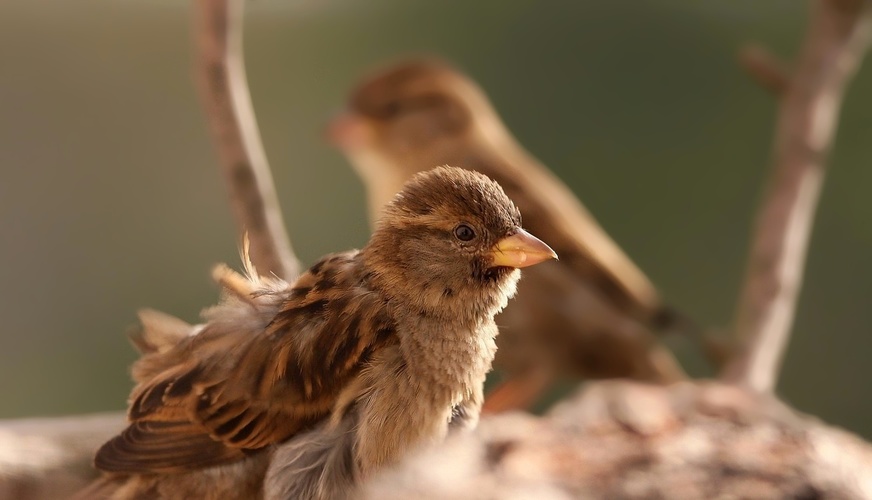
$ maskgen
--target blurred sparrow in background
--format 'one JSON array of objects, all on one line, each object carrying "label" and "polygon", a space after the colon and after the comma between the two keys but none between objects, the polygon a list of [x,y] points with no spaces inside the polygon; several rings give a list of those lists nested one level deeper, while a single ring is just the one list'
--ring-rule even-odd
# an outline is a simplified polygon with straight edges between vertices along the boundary
[{"label": "blurred sparrow in background", "polygon": [[151,312],[137,342],[144,354],[134,367],[135,386],[130,398],[129,427],[98,450],[95,464],[107,474],[78,495],[83,498],[249,498],[338,499],[350,493],[357,482],[385,464],[393,463],[411,449],[440,441],[451,427],[468,427],[476,424],[482,402],[482,386],[494,355],[497,329],[493,318],[514,294],[521,269],[557,257],[548,246],[522,229],[519,212],[500,187],[483,175],[457,168],[441,167],[415,176],[386,206],[371,239],[362,250],[328,255],[291,285],[277,279],[259,278],[249,263],[247,279],[222,267],[217,272],[226,294],[221,303],[205,313],[206,323],[192,334],[191,326]]},{"label": "blurred sparrow in background", "polygon": [[497,181],[520,209],[525,225],[552,245],[561,259],[526,272],[519,296],[497,320],[502,332],[495,365],[510,377],[487,400],[485,408],[495,411],[529,406],[560,375],[596,378],[624,377],[661,382],[680,380],[685,375],[668,350],[658,344],[651,331],[674,329],[682,320],[665,306],[653,285],[599,226],[567,186],[522,148],[504,125],[484,93],[474,82],[441,61],[424,59],[406,61],[378,71],[362,80],[351,93],[346,114],[336,118],[326,130],[331,142],[341,148],[363,180],[368,193],[369,211],[373,220],[403,182],[416,173],[445,163],[481,172]]}]

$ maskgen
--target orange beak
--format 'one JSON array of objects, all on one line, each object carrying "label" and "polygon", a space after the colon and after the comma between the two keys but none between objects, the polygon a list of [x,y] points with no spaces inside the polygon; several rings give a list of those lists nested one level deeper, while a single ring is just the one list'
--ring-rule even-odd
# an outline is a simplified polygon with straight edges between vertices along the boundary
[{"label": "orange beak", "polygon": [[332,118],[324,129],[323,134],[329,143],[336,147],[343,149],[355,149],[369,143],[372,133],[372,131],[366,120],[350,112],[345,111],[338,114]]},{"label": "orange beak", "polygon": [[557,254],[546,244],[531,234],[520,228],[516,233],[500,240],[491,248],[490,252],[493,258],[492,267],[505,267],[522,268],[534,265],[550,259],[558,259]]}]

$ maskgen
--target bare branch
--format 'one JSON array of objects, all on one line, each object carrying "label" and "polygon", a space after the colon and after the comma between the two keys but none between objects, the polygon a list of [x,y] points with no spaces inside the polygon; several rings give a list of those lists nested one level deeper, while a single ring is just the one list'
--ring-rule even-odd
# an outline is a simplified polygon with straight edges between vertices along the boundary
[{"label": "bare branch", "polygon": [[214,140],[218,149],[228,190],[240,233],[247,232],[251,241],[251,259],[261,273],[271,273],[289,280],[298,276],[300,266],[293,252],[281,213],[271,174],[256,122],[245,73],[242,40],[244,0],[196,0],[194,1],[195,71],[204,108],[209,120]]},{"label": "bare branch", "polygon": [[738,55],[738,63],[761,87],[777,96],[784,95],[790,83],[790,72],[786,64],[764,47],[757,44],[751,44],[742,48]]},{"label": "bare branch", "polygon": [[735,328],[739,343],[735,356],[724,369],[723,378],[762,391],[772,391],[792,324],[802,277],[810,231],[824,176],[826,159],[832,143],[844,90],[856,69],[869,42],[872,0],[816,0],[812,3],[810,23],[796,70],[781,101],[775,137],[774,168],[768,191],[757,219],[744,286],[739,299]]}]

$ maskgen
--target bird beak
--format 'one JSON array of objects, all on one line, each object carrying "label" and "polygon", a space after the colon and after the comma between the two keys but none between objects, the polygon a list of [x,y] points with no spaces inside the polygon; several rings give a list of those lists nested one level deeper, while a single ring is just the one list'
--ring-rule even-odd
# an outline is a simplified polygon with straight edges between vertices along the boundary
[{"label": "bird beak", "polygon": [[493,258],[492,267],[503,267],[524,268],[548,260],[558,258],[557,254],[546,244],[531,234],[520,228],[516,233],[500,240],[491,248],[490,252]]},{"label": "bird beak", "polygon": [[327,141],[334,146],[344,150],[356,149],[365,145],[369,142],[372,134],[371,128],[365,119],[351,112],[345,111],[337,114],[330,120],[324,129],[323,134]]}]

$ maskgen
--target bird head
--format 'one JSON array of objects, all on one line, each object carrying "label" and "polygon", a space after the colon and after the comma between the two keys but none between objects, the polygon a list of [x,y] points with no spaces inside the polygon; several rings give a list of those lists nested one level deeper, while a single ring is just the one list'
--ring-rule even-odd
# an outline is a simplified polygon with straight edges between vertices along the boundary
[{"label": "bird head", "polygon": [[502,142],[508,133],[483,91],[470,79],[446,63],[434,58],[419,58],[396,63],[376,71],[363,79],[352,91],[345,111],[332,120],[326,131],[327,138],[344,153],[367,183],[385,183],[385,176],[394,175],[393,193],[413,174],[446,163],[468,168],[463,157],[470,148],[470,144]]},{"label": "bird head", "polygon": [[386,207],[364,254],[376,281],[387,294],[425,312],[449,310],[476,315],[483,313],[496,314],[514,293],[520,274],[518,270],[557,257],[551,248],[522,228],[520,213],[499,185],[482,174],[454,167],[439,167],[414,176]]},{"label": "bird head", "polygon": [[328,129],[328,136],[335,145],[350,153],[365,149],[379,149],[387,152],[400,153],[411,150],[416,151],[455,140],[465,135],[474,117],[474,109],[486,103],[486,99],[472,82],[443,62],[432,59],[413,59],[379,70],[365,78],[352,90],[346,112],[335,120]]}]

